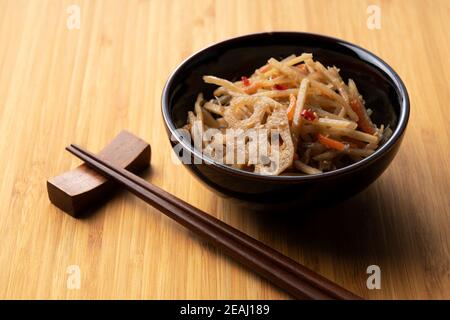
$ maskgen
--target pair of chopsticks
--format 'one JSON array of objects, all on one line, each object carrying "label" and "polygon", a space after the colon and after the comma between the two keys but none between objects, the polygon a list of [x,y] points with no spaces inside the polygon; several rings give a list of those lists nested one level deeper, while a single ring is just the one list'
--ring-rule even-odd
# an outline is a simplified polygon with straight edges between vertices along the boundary
[{"label": "pair of chopsticks", "polygon": [[204,212],[194,207],[182,200],[122,168],[115,166],[108,162],[102,160],[92,153],[72,144],[65,149],[84,161],[91,167],[103,175],[115,181],[143,200],[222,250],[226,253],[287,292],[296,298],[323,299],[337,299],[348,300],[361,298],[285,256],[279,252]]}]

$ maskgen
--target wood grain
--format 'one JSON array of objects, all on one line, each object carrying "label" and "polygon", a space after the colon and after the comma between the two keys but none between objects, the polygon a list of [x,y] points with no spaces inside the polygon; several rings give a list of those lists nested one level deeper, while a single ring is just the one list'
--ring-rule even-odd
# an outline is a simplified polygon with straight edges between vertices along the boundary
[{"label": "wood grain", "polygon": [[[318,0],[178,1],[70,1],[2,0],[0,4],[0,181],[0,298],[104,298],[176,298],[201,298],[284,299],[288,296],[202,242],[198,238],[131,195],[122,192],[88,219],[76,220],[51,205],[47,198],[45,182],[48,178],[78,165],[79,161],[63,150],[66,145],[75,142],[97,152],[124,128],[149,141],[152,147],[152,170],[147,180],[258,239],[359,295],[370,299],[417,298],[450,299],[449,227],[450,213],[450,174],[448,117],[444,116],[450,96],[448,88],[450,40],[447,30],[450,4],[447,0],[428,2],[419,0],[397,1]],[[160,113],[160,96],[165,80],[176,65],[193,52],[211,43],[237,35],[266,30],[298,30],[331,35],[359,44],[383,58],[399,73],[409,90],[412,108],[410,123],[400,152],[388,170],[367,191],[337,206],[308,213],[300,212],[291,215],[263,214],[241,209],[228,199],[220,198],[196,180],[182,167],[173,164]],[[366,268],[373,264],[379,265],[382,273],[382,290],[368,290]],[[366,26],[368,4],[380,5],[382,21],[381,30],[369,30]],[[67,6],[77,4],[81,10],[80,30],[67,29]],[[81,271],[81,286],[78,291],[67,288],[67,267],[77,264]]]}]

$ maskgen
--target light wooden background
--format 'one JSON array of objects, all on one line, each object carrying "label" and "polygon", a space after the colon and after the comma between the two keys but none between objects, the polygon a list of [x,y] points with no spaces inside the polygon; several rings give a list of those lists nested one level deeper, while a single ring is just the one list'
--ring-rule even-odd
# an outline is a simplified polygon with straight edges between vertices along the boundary
[{"label": "light wooden background", "polygon": [[[79,161],[63,150],[72,141],[96,152],[124,128],[148,140],[153,147],[152,172],[146,177],[157,185],[268,244],[365,298],[380,299],[450,298],[449,250],[450,175],[448,115],[450,96],[449,38],[450,1],[420,1],[297,0],[177,1],[82,1],[0,0],[0,298],[126,298],[200,298],[285,299],[287,295],[202,242],[195,236],[129,194],[121,194],[88,218],[77,221],[49,204],[45,186],[46,179],[78,165]],[[267,30],[292,30],[328,34],[359,44],[385,59],[402,77],[410,93],[412,110],[409,126],[400,152],[388,170],[365,192],[342,204],[310,214],[299,212],[289,216],[273,213],[264,215],[239,209],[229,201],[218,197],[192,177],[183,167],[173,165],[160,113],[160,93],[170,72],[188,55],[211,43],[237,35]],[[380,265],[382,273],[382,289],[370,291],[366,287],[366,267],[373,264]],[[368,30],[366,8],[373,3],[381,5],[381,30]],[[69,30],[66,26],[69,4],[79,5],[81,12],[80,30]],[[68,265],[79,265],[81,272],[81,289],[67,289]]]}]

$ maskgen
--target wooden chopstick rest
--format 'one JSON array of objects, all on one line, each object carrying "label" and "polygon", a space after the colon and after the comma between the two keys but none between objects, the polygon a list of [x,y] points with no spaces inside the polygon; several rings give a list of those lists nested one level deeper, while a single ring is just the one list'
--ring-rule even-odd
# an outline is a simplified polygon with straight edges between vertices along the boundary
[{"label": "wooden chopstick rest", "polygon": [[[90,209],[95,207],[105,199],[114,187],[114,183],[96,172],[84,163],[76,168],[49,179],[47,182],[47,189],[50,201],[59,208],[72,216],[76,217]],[[122,131],[102,151],[98,153],[99,157],[131,172],[137,173],[148,167],[150,163],[151,153],[150,145],[130,132]]]}]

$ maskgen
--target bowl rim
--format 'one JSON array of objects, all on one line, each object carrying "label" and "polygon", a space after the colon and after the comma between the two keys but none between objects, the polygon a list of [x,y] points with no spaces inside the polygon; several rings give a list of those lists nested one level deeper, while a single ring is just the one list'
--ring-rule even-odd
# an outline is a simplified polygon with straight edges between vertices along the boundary
[{"label": "bowl rim", "polygon": [[[214,166],[231,174],[243,177],[268,181],[299,181],[328,179],[340,175],[345,175],[367,166],[373,163],[391,149],[403,135],[409,119],[410,111],[410,101],[407,89],[400,77],[389,64],[373,53],[359,46],[345,40],[325,35],[306,32],[286,31],[274,31],[272,32],[260,32],[241,35],[216,42],[195,52],[183,60],[170,74],[163,88],[161,99],[161,107],[163,119],[166,127],[174,138],[175,137],[177,143],[181,144],[184,150],[188,150],[190,154],[202,160],[205,164]],[[233,42],[255,37],[284,35],[282,34],[312,37],[316,37],[324,41],[334,42],[347,47],[353,50],[360,50],[373,59],[370,62],[383,71],[390,79],[394,83],[398,99],[402,99],[400,106],[400,111],[398,115],[398,123],[393,133],[386,142],[371,155],[359,161],[335,170],[312,175],[292,176],[280,176],[264,175],[233,168],[224,164],[215,161],[205,156],[196,149],[190,143],[186,143],[176,132],[177,129],[172,121],[169,106],[169,89],[173,84],[175,77],[180,73],[187,63],[215,47],[230,44]],[[369,61],[361,59],[364,63],[369,63]]]}]

